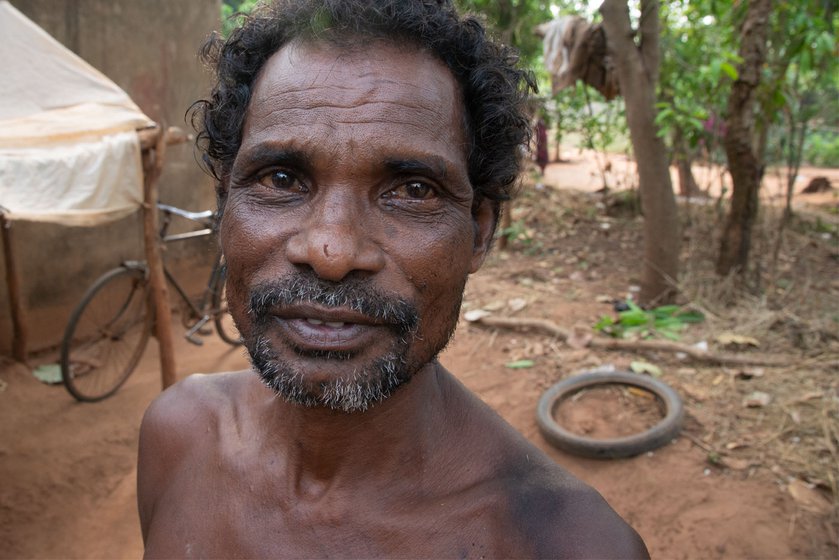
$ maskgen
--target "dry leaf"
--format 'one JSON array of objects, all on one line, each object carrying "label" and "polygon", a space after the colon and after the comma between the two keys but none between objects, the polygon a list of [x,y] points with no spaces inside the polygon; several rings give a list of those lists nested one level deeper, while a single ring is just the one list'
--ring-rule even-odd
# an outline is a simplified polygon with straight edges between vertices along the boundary
[{"label": "dry leaf", "polygon": [[513,298],[508,301],[507,304],[510,308],[513,313],[517,312],[525,308],[528,303],[526,299],[522,298]]},{"label": "dry leaf", "polygon": [[500,300],[495,300],[481,307],[487,311],[499,311],[505,307],[505,303]]},{"label": "dry leaf", "polygon": [[635,396],[650,400],[655,400],[656,398],[654,394],[646,390],[628,385],[627,392]]},{"label": "dry leaf", "polygon": [[832,505],[830,501],[818,491],[813,488],[799,479],[793,478],[789,483],[787,490],[794,499],[803,509],[819,514],[826,515],[831,513],[832,509]]},{"label": "dry leaf", "polygon": [[738,458],[725,457],[721,459],[721,463],[726,467],[731,468],[729,469],[740,471],[745,470],[752,466],[752,461],[746,459]]},{"label": "dry leaf", "polygon": [[569,276],[569,280],[576,282],[581,282],[585,280],[585,276],[582,272],[578,271],[573,271]]},{"label": "dry leaf", "polygon": [[759,347],[759,341],[755,338],[730,332],[725,332],[716,336],[715,339],[721,346],[748,346]]},{"label": "dry leaf", "polygon": [[474,310],[470,310],[464,313],[464,319],[469,322],[473,322],[477,321],[492,314],[490,312],[483,309],[476,309]]},{"label": "dry leaf", "polygon": [[636,373],[642,374],[646,373],[654,377],[660,377],[662,373],[661,369],[657,366],[653,364],[647,362],[639,361],[633,361],[630,365],[630,369]]},{"label": "dry leaf", "polygon": [[765,407],[771,402],[772,398],[769,394],[759,391],[755,391],[743,398],[743,406],[750,408],[754,408]]},{"label": "dry leaf", "polygon": [[607,303],[611,304],[614,300],[615,299],[610,296],[606,295],[597,295],[595,299],[596,302],[601,303]]}]

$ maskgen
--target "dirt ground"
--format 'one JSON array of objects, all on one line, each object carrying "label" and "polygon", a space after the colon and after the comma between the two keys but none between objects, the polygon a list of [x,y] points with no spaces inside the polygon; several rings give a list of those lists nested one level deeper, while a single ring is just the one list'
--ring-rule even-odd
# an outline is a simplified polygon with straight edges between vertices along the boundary
[{"label": "dirt ground", "polygon": [[[712,351],[733,350],[722,334],[740,335],[740,356],[781,358],[781,367],[716,366],[669,353],[620,352],[597,350],[537,332],[487,328],[463,320],[441,361],[515,427],[559,463],[595,487],[644,538],[654,558],[838,558],[837,479],[839,475],[839,232],[836,227],[837,196],[828,194],[818,198],[817,218],[798,217],[789,228],[762,296],[732,298],[730,285],[713,277],[709,258],[719,218],[713,201],[684,208],[690,222],[684,233],[685,269],[681,298],[706,315],[706,321],[683,332],[681,343],[707,343]],[[0,362],[0,558],[137,558],[143,553],[135,507],[135,469],[138,428],[144,409],[160,390],[156,343],[151,342],[137,371],[114,397],[97,404],[77,404],[62,387],[40,384],[23,365]],[[510,248],[495,252],[468,284],[463,312],[481,309],[500,317],[537,317],[586,334],[601,316],[613,314],[610,300],[626,298],[639,278],[640,219],[625,210],[620,197],[594,194],[601,181],[578,153],[575,162],[550,165],[545,178],[534,178],[514,206]],[[681,394],[687,411],[684,430],[674,442],[653,452],[623,460],[582,459],[554,449],[539,435],[534,412],[540,395],[558,380],[586,369],[608,365],[626,370],[634,360],[657,365],[663,379]],[[603,436],[610,425],[649,421],[657,405],[614,390],[579,399],[560,415],[578,429]],[[201,348],[176,340],[179,374],[240,369],[248,364],[242,352],[209,335]],[[757,251],[771,252],[773,212],[767,212],[756,237]],[[744,406],[756,391],[770,396],[761,406]],[[523,359],[528,367],[506,367]],[[56,359],[44,354],[35,363]]]}]

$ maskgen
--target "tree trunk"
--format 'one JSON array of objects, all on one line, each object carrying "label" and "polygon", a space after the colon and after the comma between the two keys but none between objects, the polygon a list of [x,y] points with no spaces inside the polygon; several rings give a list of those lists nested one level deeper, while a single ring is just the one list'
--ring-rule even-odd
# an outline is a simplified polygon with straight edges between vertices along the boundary
[{"label": "tree trunk", "polygon": [[692,171],[692,158],[688,147],[681,130],[677,128],[674,134],[673,141],[673,146],[674,150],[673,159],[678,172],[679,186],[679,194],[684,197],[696,197],[704,194],[699,188]]},{"label": "tree trunk", "polygon": [[739,55],[742,59],[728,102],[727,131],[723,142],[733,185],[730,213],[724,227],[716,269],[718,274],[724,275],[734,272],[742,274],[746,271],[751,241],[751,234],[758,207],[758,193],[763,173],[762,163],[754,145],[754,119],[755,95],[765,57],[768,21],[771,10],[771,0],[750,0],[746,17],[742,28]]},{"label": "tree trunk", "polygon": [[620,89],[625,98],[628,124],[639,175],[639,187],[642,211],[644,215],[644,267],[640,297],[642,303],[662,302],[673,298],[678,273],[680,241],[680,227],[665,148],[655,125],[655,90],[658,78],[659,58],[658,47],[658,2],[654,0],[641,0],[640,45],[636,45],[630,22],[627,0],[604,0],[600,9],[611,55],[615,58]]},{"label": "tree trunk", "polygon": [[692,171],[692,162],[688,157],[683,154],[676,154],[675,159],[679,180],[679,192],[681,196],[688,198],[702,196],[703,192],[699,188]]}]

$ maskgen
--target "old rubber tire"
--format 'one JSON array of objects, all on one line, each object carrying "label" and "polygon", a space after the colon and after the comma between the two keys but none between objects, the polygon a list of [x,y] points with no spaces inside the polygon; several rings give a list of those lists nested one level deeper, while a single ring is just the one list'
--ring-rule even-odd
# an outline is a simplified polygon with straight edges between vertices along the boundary
[{"label": "old rubber tire", "polygon": [[[542,434],[550,443],[563,450],[576,455],[593,458],[622,458],[634,456],[660,447],[672,441],[680,431],[684,414],[684,409],[680,396],[669,386],[654,378],[629,372],[598,370],[592,370],[563,380],[549,388],[542,396],[537,407],[537,423]],[[612,384],[634,386],[651,392],[664,403],[666,411],[664,418],[658,423],[644,432],[625,437],[606,439],[593,439],[570,432],[558,424],[554,417],[554,413],[561,402],[580,390],[596,386]]]}]

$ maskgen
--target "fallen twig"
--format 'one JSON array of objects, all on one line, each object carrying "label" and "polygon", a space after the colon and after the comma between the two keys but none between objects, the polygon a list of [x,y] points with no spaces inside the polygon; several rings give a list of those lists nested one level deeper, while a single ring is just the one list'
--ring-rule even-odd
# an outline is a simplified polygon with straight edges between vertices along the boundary
[{"label": "fallen twig", "polygon": [[[725,365],[753,365],[778,367],[789,366],[791,362],[764,356],[748,356],[728,354],[720,354],[702,350],[692,346],[676,342],[659,340],[634,340],[610,339],[595,337],[587,341],[586,346],[608,350],[641,351],[657,351],[681,353],[696,361]],[[555,337],[566,343],[571,336],[569,331],[546,319],[520,317],[516,318],[508,318],[487,316],[476,319],[471,323],[488,327],[496,327],[519,330],[536,330]]]},{"label": "fallen twig", "polygon": [[689,433],[682,431],[679,435],[683,436],[695,445],[703,450],[708,453],[717,453],[715,449],[711,446],[703,442],[698,438]]}]

